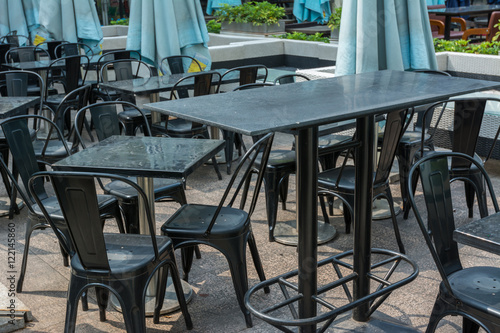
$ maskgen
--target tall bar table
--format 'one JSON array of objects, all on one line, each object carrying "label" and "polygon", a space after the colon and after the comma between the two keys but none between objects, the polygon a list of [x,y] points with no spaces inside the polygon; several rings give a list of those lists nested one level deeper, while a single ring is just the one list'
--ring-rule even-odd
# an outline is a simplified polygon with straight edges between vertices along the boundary
[{"label": "tall bar table", "polygon": [[[146,104],[146,108],[156,112],[190,120],[251,136],[274,131],[287,132],[293,131],[296,136],[297,174],[297,223],[299,235],[298,246],[298,292],[303,296],[299,304],[298,318],[316,318],[316,305],[314,301],[317,291],[317,224],[310,221],[317,221],[317,160],[318,126],[351,119],[357,119],[357,139],[360,145],[356,150],[356,161],[363,161],[356,170],[356,186],[354,226],[354,270],[358,276],[354,281],[354,299],[360,299],[369,294],[370,290],[372,197],[372,185],[374,141],[374,115],[404,109],[412,106],[435,102],[456,95],[500,87],[500,83],[494,82],[439,76],[420,73],[396,71],[380,71],[272,87],[264,89],[254,89],[243,92],[203,96],[195,98]],[[354,320],[367,321],[369,305],[365,303],[354,310]],[[316,328],[316,323],[301,326],[302,332],[313,332]]]}]

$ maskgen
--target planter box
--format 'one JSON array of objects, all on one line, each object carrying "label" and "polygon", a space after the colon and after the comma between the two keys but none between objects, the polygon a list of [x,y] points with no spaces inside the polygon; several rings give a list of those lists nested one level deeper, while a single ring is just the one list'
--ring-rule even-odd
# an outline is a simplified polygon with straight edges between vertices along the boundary
[{"label": "planter box", "polygon": [[233,23],[221,22],[221,33],[230,33],[234,32],[238,33],[255,34],[276,34],[285,32],[285,25],[284,23],[269,25],[265,24],[261,25],[253,25],[253,23],[241,23],[231,22]]},{"label": "planter box", "polygon": [[474,54],[455,52],[440,52],[436,54],[438,62],[438,68],[448,72],[454,76],[487,80],[496,81],[500,81],[500,56],[490,55]]}]

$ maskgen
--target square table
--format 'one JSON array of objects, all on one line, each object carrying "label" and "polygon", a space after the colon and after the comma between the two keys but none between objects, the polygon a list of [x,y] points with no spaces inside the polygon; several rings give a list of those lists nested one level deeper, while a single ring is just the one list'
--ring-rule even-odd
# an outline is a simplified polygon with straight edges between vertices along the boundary
[{"label": "square table", "polygon": [[445,26],[444,39],[448,40],[450,39],[451,19],[452,17],[468,15],[487,14],[490,16],[492,12],[500,10],[500,5],[474,5],[470,6],[456,7],[451,7],[436,9],[429,9],[428,12],[436,15],[445,16]]},{"label": "square table", "polygon": [[[154,193],[153,178],[185,178],[197,168],[207,161],[224,146],[224,141],[220,140],[172,138],[158,137],[112,136],[92,146],[55,163],[51,166],[56,170],[90,172],[98,172],[116,174],[127,176],[137,176],[137,183],[144,191],[148,199],[147,204],[139,200],[139,229],[141,233],[149,233],[145,205],[149,205],[153,218],[154,216]],[[153,315],[155,305],[153,300],[156,288],[156,279],[151,279],[147,294],[149,298],[146,307],[146,315]],[[162,313],[178,309],[177,301],[166,299]],[[184,287],[185,294],[188,289],[187,300],[191,294],[191,290],[188,285]]]},{"label": "square table", "polygon": [[[439,101],[456,95],[500,87],[500,83],[419,73],[387,70],[304,82],[239,92],[202,96],[196,98],[145,104],[146,109],[252,136],[274,131],[296,131],[297,188],[297,224],[299,232],[298,249],[298,291],[304,298],[299,304],[298,318],[316,317],[316,308],[313,299],[317,292],[317,224],[310,221],[317,221],[317,166],[318,126],[350,119],[357,119],[357,138],[360,147],[356,149],[356,161],[365,161],[356,168],[356,187],[354,215],[354,270],[359,276],[354,282],[354,300],[359,299],[370,293],[370,283],[372,200],[372,183],[375,142],[374,115]],[[354,320],[365,321],[369,319],[368,313],[369,305],[365,303],[354,310]],[[300,328],[307,333],[315,330],[315,324]]]},{"label": "square table", "polygon": [[454,230],[453,237],[456,242],[496,254],[500,254],[500,213],[496,213],[474,221],[458,228]]}]

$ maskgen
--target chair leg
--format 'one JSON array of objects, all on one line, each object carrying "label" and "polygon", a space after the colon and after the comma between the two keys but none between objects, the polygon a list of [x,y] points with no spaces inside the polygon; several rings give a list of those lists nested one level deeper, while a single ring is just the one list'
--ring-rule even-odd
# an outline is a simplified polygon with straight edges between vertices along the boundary
[{"label": "chair leg", "polygon": [[123,315],[127,332],[142,333],[146,333],[145,316],[145,306],[143,298],[144,292],[146,285],[141,285],[143,284],[135,285],[130,282],[125,285],[121,283],[115,286],[121,289],[113,288],[116,290],[120,290],[120,295],[122,299],[126,301],[121,304],[122,310],[122,315]]},{"label": "chair leg", "polygon": [[214,169],[217,175],[219,180],[222,180],[222,176],[220,172],[218,164],[215,156],[213,156],[212,159],[212,163],[214,167]]},{"label": "chair leg", "polygon": [[[407,184],[408,179],[410,170],[416,153],[418,151],[418,147],[411,146],[407,145],[399,144],[398,148],[398,152],[396,155],[398,160],[399,170],[399,179],[400,185],[401,195],[403,202],[403,212],[408,212],[410,208],[409,198],[409,194]],[[407,214],[403,214],[403,218],[406,220],[408,218]]]},{"label": "chair leg", "polygon": [[98,307],[99,309],[100,319],[101,323],[106,321],[106,310],[108,305],[109,295],[109,290],[106,288],[101,288],[97,287],[95,288]]},{"label": "chair leg", "polygon": [[446,312],[447,307],[448,307],[446,302],[445,301],[441,299],[440,295],[438,295],[433,307],[429,320],[425,333],[434,333],[441,319],[442,319]]},{"label": "chair leg", "polygon": [[[261,281],[265,281],[266,279],[264,271],[256,243],[255,238],[252,232],[250,232],[248,239],[248,244],[253,261],[260,280]],[[270,291],[269,287],[265,287],[264,289],[265,293],[269,293]]]},{"label": "chair leg", "polygon": [[277,219],[277,215],[279,198],[279,192],[278,194],[279,186],[279,176],[277,173],[266,170],[263,177],[264,179],[265,195],[267,218],[268,222],[269,234],[269,241],[272,242],[274,241],[274,231]]},{"label": "chair leg", "polygon": [[478,206],[481,218],[488,216],[487,197],[485,184],[483,176],[479,174],[474,174],[471,178],[477,189],[477,196]]},{"label": "chair leg", "polygon": [[188,281],[189,273],[192,266],[194,251],[195,246],[188,246],[181,249],[182,268],[183,270],[183,280]]},{"label": "chair leg", "polygon": [[[411,182],[412,180],[412,188],[414,193],[412,194],[415,194],[416,189],[418,182],[419,174],[417,169],[414,173]],[[403,219],[408,219],[410,210],[411,210],[411,205],[407,205],[406,207],[403,207]],[[408,190],[409,192],[409,189]]]},{"label": "chair leg", "polygon": [[405,250],[401,237],[398,224],[397,222],[396,215],[394,208],[394,203],[391,192],[389,187],[384,194],[383,193],[382,197],[385,197],[388,202],[391,213],[391,217],[396,239],[400,253],[405,254]]},{"label": "chair leg", "polygon": [[348,207],[346,203],[343,203],[343,213],[345,224],[345,232],[346,234],[350,234],[351,228],[352,218]]},{"label": "chair leg", "polygon": [[16,290],[20,294],[22,291],[23,283],[26,270],[28,256],[29,250],[30,238],[33,231],[39,229],[44,229],[49,226],[43,222],[36,220],[32,217],[28,217],[28,221],[26,227],[25,239],[25,243],[22,262]]},{"label": "chair leg", "polygon": [[235,133],[230,131],[224,130],[223,131],[223,138],[225,141],[225,154],[227,173],[229,175],[231,174],[231,170],[233,155],[233,150],[235,139]]},{"label": "chair leg", "polygon": [[285,210],[286,210],[286,204],[288,192],[289,176],[290,175],[285,175],[280,181],[279,188],[279,192],[282,204],[282,209]]},{"label": "chair leg", "polygon": [[326,208],[325,200],[324,197],[325,197],[324,195],[320,195],[319,197],[320,203],[321,208],[324,220],[325,223],[330,224],[329,218],[328,215]]},{"label": "chair leg", "polygon": [[465,191],[466,202],[468,209],[468,217],[471,218],[473,217],[473,208],[475,193],[474,187],[470,184],[467,182],[464,183]]},{"label": "chair leg", "polygon": [[67,295],[66,317],[65,320],[65,328],[64,333],[72,333],[75,331],[76,321],[78,309],[78,304],[80,296],[78,285],[80,281],[72,276],[71,278]]}]

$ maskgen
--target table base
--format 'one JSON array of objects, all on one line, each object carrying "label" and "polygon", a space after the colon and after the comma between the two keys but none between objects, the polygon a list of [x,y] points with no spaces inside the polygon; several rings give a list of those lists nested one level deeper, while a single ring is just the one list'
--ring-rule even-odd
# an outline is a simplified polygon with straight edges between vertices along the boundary
[{"label": "table base", "polygon": [[[9,197],[0,197],[0,217],[7,216],[9,215],[11,205],[11,201]],[[17,204],[19,209],[21,209],[24,207],[24,203],[21,198],[17,198],[16,201]]]},{"label": "table base", "polygon": [[[174,312],[180,309],[175,290],[171,277],[168,277],[163,307],[159,314],[165,314],[169,313]],[[156,300],[156,298],[152,296],[146,296],[145,309],[146,316],[151,317],[154,315],[154,311]],[[184,296],[187,304],[194,297],[194,293],[190,285],[185,281],[181,280],[182,287],[184,292]],[[120,304],[114,295],[111,295],[110,299],[113,306],[117,311],[121,312],[121,308]]]},{"label": "table base", "polygon": [[[275,241],[282,244],[287,245],[297,246],[298,242],[297,224],[295,219],[294,221],[281,222],[277,222],[275,228],[274,233]],[[318,231],[317,244],[323,244],[333,239],[337,235],[337,231],[333,225],[326,223],[322,221],[318,221]]]},{"label": "table base", "polygon": [[[391,213],[388,201],[383,198],[381,199],[374,200],[373,204],[372,217],[373,220],[381,220],[391,218]],[[394,210],[396,215],[398,215],[401,211],[401,203],[394,201],[393,204]]]}]

